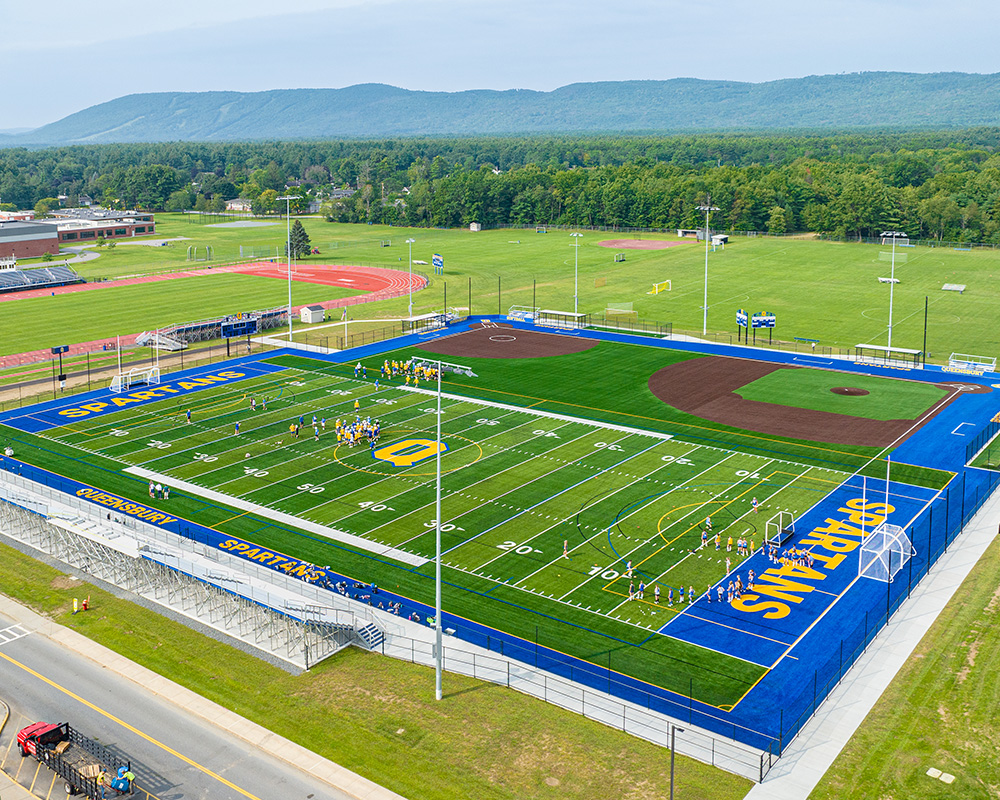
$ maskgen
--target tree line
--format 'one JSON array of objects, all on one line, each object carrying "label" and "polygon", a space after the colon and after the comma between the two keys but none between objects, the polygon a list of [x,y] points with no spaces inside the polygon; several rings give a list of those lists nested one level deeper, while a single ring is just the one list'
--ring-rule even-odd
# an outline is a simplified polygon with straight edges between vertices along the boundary
[{"label": "tree line", "polygon": [[[0,204],[7,208],[35,208],[42,212],[60,202],[73,205],[83,194],[110,206],[155,210],[221,210],[229,199],[246,198],[258,214],[284,210],[281,194],[300,194],[292,209],[302,211],[310,199],[326,199],[322,210],[331,221],[454,227],[476,222],[489,227],[538,224],[652,228],[697,227],[701,215],[697,209],[709,195],[719,210],[713,217],[715,228],[777,232],[812,231],[842,236],[872,236],[889,227],[914,236],[973,242],[1000,242],[1000,128],[979,128],[962,131],[817,134],[710,134],[671,136],[591,136],[444,138],[317,142],[179,143],[0,150]],[[331,198],[333,188],[353,190],[351,195]]]}]

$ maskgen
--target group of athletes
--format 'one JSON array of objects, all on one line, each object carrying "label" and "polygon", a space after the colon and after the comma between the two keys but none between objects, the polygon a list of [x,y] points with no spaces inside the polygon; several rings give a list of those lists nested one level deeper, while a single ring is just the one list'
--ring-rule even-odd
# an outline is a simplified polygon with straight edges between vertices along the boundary
[{"label": "group of athletes", "polygon": [[[379,372],[381,380],[390,380],[401,375],[405,378],[405,385],[418,387],[421,380],[428,381],[437,377],[437,368],[410,359],[404,362],[393,360],[384,360]],[[354,369],[354,378],[367,379],[367,367],[358,361]],[[375,379],[375,385],[376,391],[379,387],[379,379]]]}]

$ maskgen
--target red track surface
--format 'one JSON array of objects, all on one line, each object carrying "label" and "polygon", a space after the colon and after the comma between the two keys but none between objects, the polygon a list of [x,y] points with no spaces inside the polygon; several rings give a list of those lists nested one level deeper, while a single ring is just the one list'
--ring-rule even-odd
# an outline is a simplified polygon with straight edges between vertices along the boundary
[{"label": "red track surface", "polygon": [[[311,264],[295,266],[291,279],[297,282],[339,286],[365,292],[365,294],[312,304],[330,308],[351,306],[401,296],[410,292],[410,273],[386,268]],[[235,273],[277,278],[287,281],[287,270],[271,262],[258,262],[224,267],[208,268],[95,283],[79,284],[55,288],[0,294],[0,302],[32,297],[37,297],[192,277],[206,278],[223,273]],[[48,349],[8,356],[0,356],[0,368],[35,363],[52,358]],[[99,351],[104,344],[114,344],[114,340],[105,339],[70,345],[69,354]],[[412,291],[418,291],[426,286],[427,278],[413,273]],[[139,332],[121,337],[121,347],[132,347]],[[293,306],[293,314],[299,312],[302,306]]]}]

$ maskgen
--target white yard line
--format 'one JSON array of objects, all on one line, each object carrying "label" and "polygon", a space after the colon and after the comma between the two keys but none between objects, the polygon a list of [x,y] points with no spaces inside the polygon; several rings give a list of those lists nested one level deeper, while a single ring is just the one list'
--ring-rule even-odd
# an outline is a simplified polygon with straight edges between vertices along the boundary
[{"label": "white yard line", "polygon": [[396,548],[377,544],[363,537],[314,523],[298,517],[205,488],[139,467],[128,467],[123,471],[143,478],[168,484],[192,495],[260,515],[266,519],[270,519],[297,528],[385,557],[418,567],[428,563],[428,559]]}]

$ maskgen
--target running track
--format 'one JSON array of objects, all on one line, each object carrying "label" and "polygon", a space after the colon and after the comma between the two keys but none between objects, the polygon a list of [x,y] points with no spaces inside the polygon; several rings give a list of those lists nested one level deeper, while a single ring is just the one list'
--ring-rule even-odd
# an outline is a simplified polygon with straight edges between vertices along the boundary
[{"label": "running track", "polygon": [[[295,266],[292,275],[293,281],[348,288],[366,293],[360,295],[312,304],[326,308],[345,307],[402,296],[410,292],[410,273],[397,270],[385,268],[311,264]],[[254,262],[224,267],[195,269],[165,274],[127,278],[118,280],[0,294],[0,302],[92,290],[194,277],[205,278],[224,273],[235,273],[287,280],[287,270],[272,262]],[[51,352],[46,349],[0,357],[0,369],[51,359]],[[69,354],[93,352],[111,340],[104,339],[70,345]],[[412,291],[418,291],[427,285],[427,278],[418,274],[412,274]],[[122,347],[132,347],[141,331],[121,337]],[[293,314],[298,313],[303,306],[293,306]]]}]

